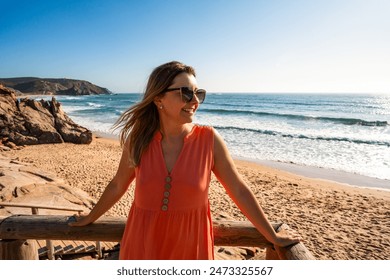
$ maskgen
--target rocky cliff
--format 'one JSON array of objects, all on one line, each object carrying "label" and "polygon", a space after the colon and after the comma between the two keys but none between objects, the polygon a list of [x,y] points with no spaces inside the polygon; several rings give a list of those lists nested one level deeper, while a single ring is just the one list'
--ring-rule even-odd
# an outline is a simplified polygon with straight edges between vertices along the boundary
[{"label": "rocky cliff", "polygon": [[68,142],[80,144],[89,144],[92,140],[92,132],[87,129],[76,124],[64,113],[59,102],[53,97],[51,101],[38,101],[26,98],[20,100],[16,98],[15,91],[6,87],[0,86],[0,147],[2,143],[9,147],[25,145],[52,143],[59,143]]},{"label": "rocky cliff", "polygon": [[103,94],[107,94],[112,93],[106,88],[100,87],[89,82],[81,80],[65,79],[42,78],[28,77],[21,77],[19,78],[0,78],[0,84],[13,89],[18,92],[16,93],[23,94],[55,95],[82,95]]}]

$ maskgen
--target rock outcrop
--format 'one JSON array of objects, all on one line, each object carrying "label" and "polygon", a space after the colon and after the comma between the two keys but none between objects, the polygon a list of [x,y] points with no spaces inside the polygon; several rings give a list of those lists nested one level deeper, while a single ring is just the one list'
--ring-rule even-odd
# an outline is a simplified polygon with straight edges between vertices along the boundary
[{"label": "rock outcrop", "polygon": [[79,144],[89,144],[92,140],[92,132],[89,130],[74,123],[63,111],[59,102],[53,97],[51,101],[38,101],[26,98],[18,100],[13,90],[0,85],[0,142],[9,147],[27,145],[69,142]]},{"label": "rock outcrop", "polygon": [[83,95],[104,94],[108,94],[112,92],[106,88],[100,87],[91,83],[87,81],[70,79],[37,78],[33,77],[22,77],[18,78],[0,78],[0,83],[15,90],[20,94],[28,94],[51,95]]},{"label": "rock outcrop", "polygon": [[[63,179],[56,177],[56,175],[49,172],[43,171],[32,165],[20,162],[16,159],[12,159],[0,154],[0,202],[9,202],[21,204],[35,204],[45,206],[52,206],[82,209],[83,211],[88,212],[91,207],[96,203],[87,193],[77,188],[73,188],[66,184]],[[0,207],[0,216],[8,216],[14,214],[31,214],[31,208],[7,207],[4,208]],[[52,214],[53,210],[40,210],[40,214]]]}]

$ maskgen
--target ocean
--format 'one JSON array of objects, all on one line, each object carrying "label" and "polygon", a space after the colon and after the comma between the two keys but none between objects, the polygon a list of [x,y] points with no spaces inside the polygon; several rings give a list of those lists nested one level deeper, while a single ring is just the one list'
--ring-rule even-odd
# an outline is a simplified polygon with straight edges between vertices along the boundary
[{"label": "ocean", "polygon": [[[195,123],[213,126],[224,138],[233,157],[252,161],[290,164],[297,166],[320,168],[320,170],[333,170],[383,180],[384,184],[390,183],[390,156],[390,96],[369,94],[256,94],[234,93],[208,93],[204,102],[196,114]],[[107,134],[118,135],[120,131],[112,131],[112,126],[122,112],[142,98],[140,94],[127,93],[123,94],[76,96],[55,96],[62,105],[64,110],[75,122],[96,132]]]}]

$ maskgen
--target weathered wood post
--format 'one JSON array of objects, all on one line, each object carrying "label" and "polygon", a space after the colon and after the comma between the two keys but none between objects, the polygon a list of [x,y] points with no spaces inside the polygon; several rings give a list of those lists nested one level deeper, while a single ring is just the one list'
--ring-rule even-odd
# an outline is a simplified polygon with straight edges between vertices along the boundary
[{"label": "weathered wood post", "polygon": [[[48,251],[47,256],[48,254],[48,259],[53,260],[55,259],[54,254],[54,247],[52,241],[53,240],[46,240],[46,245],[48,249]],[[31,207],[32,215],[39,215],[39,208],[35,206],[33,207]]]},{"label": "weathered wood post", "polygon": [[[37,260],[39,259],[38,255],[38,251],[37,244],[35,240],[20,239],[0,239],[0,260]],[[0,224],[7,219],[5,217],[0,217]]]},{"label": "weathered wood post", "polygon": [[38,254],[38,250],[36,240],[15,239],[17,240],[0,240],[0,260],[39,260]]},{"label": "weathered wood post", "polygon": [[[18,239],[0,239],[0,260],[37,260],[39,259],[38,255],[38,251],[37,244],[35,240]],[[6,220],[7,217],[0,217],[0,227],[2,222]]]},{"label": "weathered wood post", "polygon": [[[271,247],[267,247],[266,252],[266,259],[269,260],[315,260],[314,256],[311,253],[304,245],[302,242],[286,247],[277,247],[279,246]],[[285,231],[291,230],[288,225],[284,224],[281,225],[275,229],[276,232]]]}]

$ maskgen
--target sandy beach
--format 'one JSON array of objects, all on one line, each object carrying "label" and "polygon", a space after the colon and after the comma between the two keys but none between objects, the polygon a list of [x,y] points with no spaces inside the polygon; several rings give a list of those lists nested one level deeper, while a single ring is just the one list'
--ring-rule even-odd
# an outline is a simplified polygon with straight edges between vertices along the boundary
[{"label": "sandy beach", "polygon": [[[237,168],[256,196],[268,217],[272,221],[282,221],[300,233],[304,239],[304,243],[317,259],[329,260],[334,259],[362,259],[369,260],[390,259],[390,191],[367,188],[355,187],[327,180],[309,178],[254,163],[236,160]],[[87,145],[63,144],[54,144],[27,146],[20,150],[14,150],[6,152],[6,156],[35,165],[43,170],[54,172],[71,186],[79,188],[87,192],[97,200],[115,172],[122,152],[118,141],[95,136],[91,144]],[[213,215],[216,219],[221,216],[236,220],[246,220],[233,203],[217,180],[213,177],[210,189],[210,202]],[[106,215],[111,216],[126,216],[132,202],[133,188],[131,187],[127,193]]]}]

